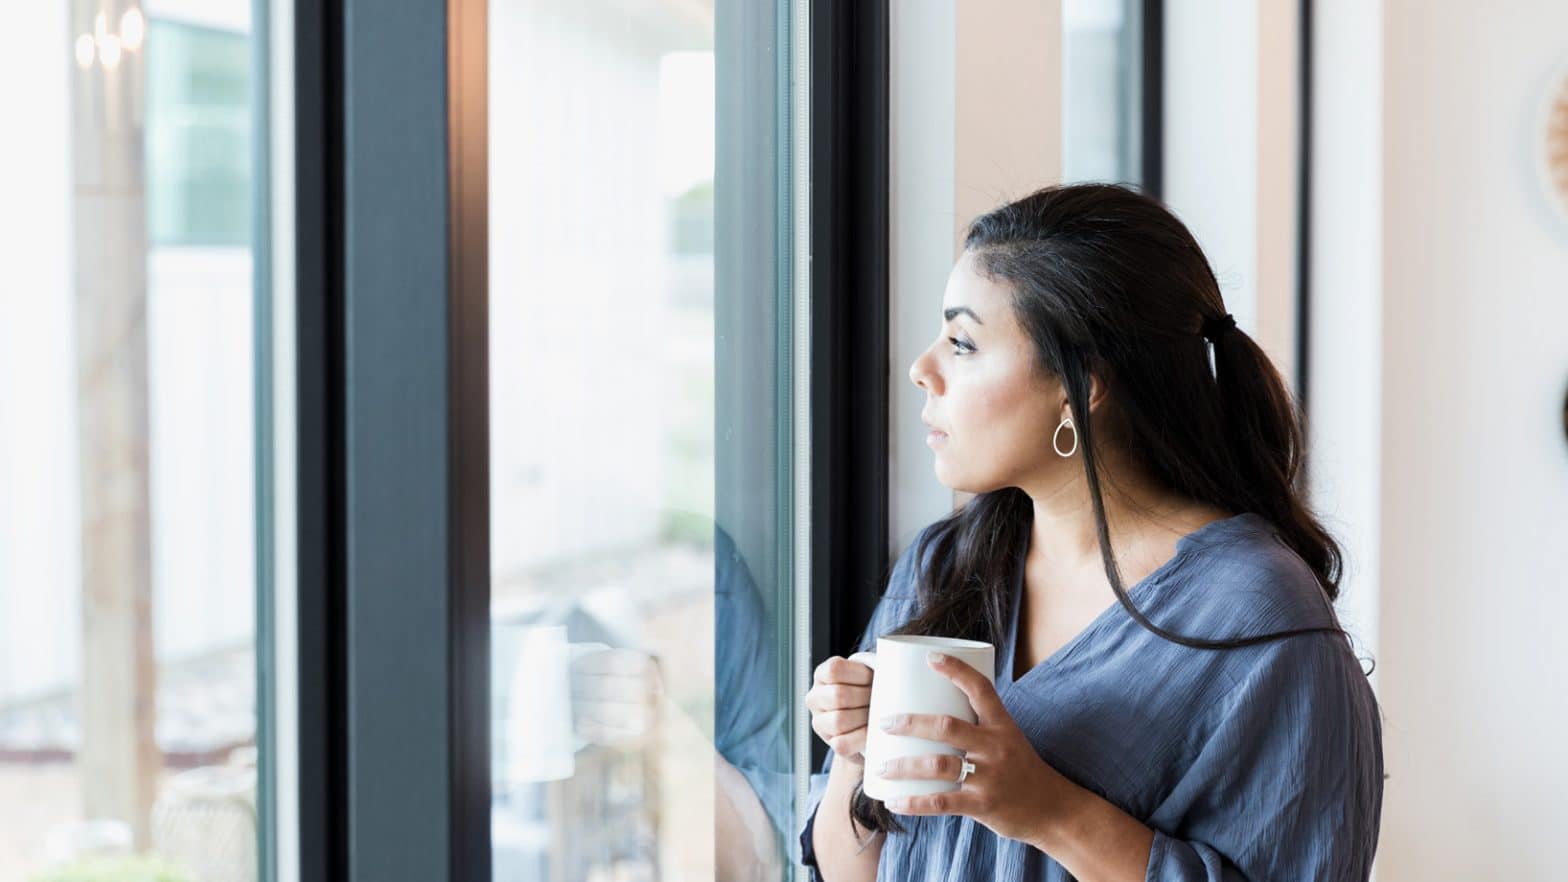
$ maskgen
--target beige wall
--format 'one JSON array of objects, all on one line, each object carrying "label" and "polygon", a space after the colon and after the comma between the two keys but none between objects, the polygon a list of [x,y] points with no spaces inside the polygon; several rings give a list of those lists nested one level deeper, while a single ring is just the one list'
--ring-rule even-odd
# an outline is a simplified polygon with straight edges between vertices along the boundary
[{"label": "beige wall", "polygon": [[[1325,268],[1314,290],[1314,358],[1322,363],[1312,395],[1333,427],[1318,427],[1333,456],[1323,457],[1323,502],[1347,499],[1362,535],[1376,541],[1363,584],[1374,584],[1378,691],[1385,713],[1386,790],[1378,877],[1384,882],[1441,878],[1561,879],[1558,843],[1568,819],[1560,794],[1568,773],[1561,732],[1568,723],[1568,656],[1559,633],[1568,611],[1568,456],[1562,429],[1563,394],[1568,378],[1568,228],[1553,214],[1534,174],[1535,120],[1549,74],[1568,54],[1568,5],[1549,0],[1477,4],[1385,0],[1378,20],[1363,6],[1342,0],[1323,4],[1319,34],[1363,55],[1345,56],[1353,66],[1381,56],[1359,83],[1336,82],[1345,104],[1319,104],[1328,139],[1318,150],[1320,258]],[[1336,256],[1357,268],[1335,276]],[[1341,74],[1322,63],[1328,84]],[[1367,92],[1377,111],[1368,126]]]},{"label": "beige wall", "polygon": [[1568,818],[1561,795],[1568,773],[1562,733],[1568,723],[1568,657],[1559,631],[1568,615],[1568,451],[1562,435],[1562,396],[1568,372],[1568,234],[1549,214],[1529,163],[1535,113],[1547,74],[1568,52],[1568,5],[1554,0],[1444,4],[1439,15],[1425,2],[1394,0],[1385,6],[1383,402],[1384,442],[1380,639],[1389,762],[1384,859],[1385,880],[1456,878],[1561,879],[1560,838]]}]

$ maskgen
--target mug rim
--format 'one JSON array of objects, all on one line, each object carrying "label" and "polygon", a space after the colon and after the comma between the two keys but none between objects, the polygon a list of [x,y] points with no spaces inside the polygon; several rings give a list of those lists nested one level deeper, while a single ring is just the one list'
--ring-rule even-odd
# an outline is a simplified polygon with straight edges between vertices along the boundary
[{"label": "mug rim", "polygon": [[878,638],[879,641],[887,641],[908,645],[959,650],[976,650],[995,649],[992,643],[967,639],[924,635],[886,635]]}]

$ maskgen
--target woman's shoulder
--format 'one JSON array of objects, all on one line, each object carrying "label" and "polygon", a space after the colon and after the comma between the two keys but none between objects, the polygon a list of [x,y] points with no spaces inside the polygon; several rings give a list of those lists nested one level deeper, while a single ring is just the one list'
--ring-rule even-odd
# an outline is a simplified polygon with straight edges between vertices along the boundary
[{"label": "woman's shoulder", "polygon": [[1295,628],[1337,627],[1337,617],[1315,571],[1287,544],[1271,521],[1255,513],[1243,513],[1210,525],[1184,538],[1177,547],[1181,560],[1159,593],[1164,615],[1177,620],[1170,623],[1184,633],[1212,634],[1218,637],[1241,637]]}]

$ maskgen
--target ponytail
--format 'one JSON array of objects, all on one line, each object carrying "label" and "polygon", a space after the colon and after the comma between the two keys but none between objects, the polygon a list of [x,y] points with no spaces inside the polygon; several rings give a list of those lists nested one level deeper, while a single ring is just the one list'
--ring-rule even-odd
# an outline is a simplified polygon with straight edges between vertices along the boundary
[{"label": "ponytail", "polygon": [[1233,446],[1237,468],[1243,479],[1238,489],[1251,490],[1236,510],[1254,511],[1268,518],[1280,531],[1282,540],[1304,560],[1318,576],[1321,588],[1330,602],[1338,600],[1343,555],[1338,545],[1303,506],[1304,417],[1276,368],[1258,344],[1238,328],[1218,335],[1212,344],[1217,395],[1222,416],[1221,425],[1226,437],[1246,440]]}]

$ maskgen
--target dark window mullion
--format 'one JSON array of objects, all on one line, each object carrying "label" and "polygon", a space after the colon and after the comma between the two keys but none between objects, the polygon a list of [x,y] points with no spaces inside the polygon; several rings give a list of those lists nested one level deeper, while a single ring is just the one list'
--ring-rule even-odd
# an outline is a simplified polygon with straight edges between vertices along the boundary
[{"label": "dark window mullion", "polygon": [[1141,110],[1140,126],[1141,156],[1140,183],[1144,191],[1158,198],[1163,198],[1164,140],[1164,0],[1135,0],[1142,4],[1138,24],[1141,45],[1139,103]]},{"label": "dark window mullion", "polygon": [[484,1],[360,7],[362,0],[300,5],[296,12],[299,502],[301,867],[304,880],[481,880],[489,877],[487,368],[485,339]]},{"label": "dark window mullion", "polygon": [[[868,620],[883,586],[888,563],[888,402],[890,381],[888,163],[889,113],[889,12],[886,0],[845,3],[817,0],[811,4],[811,214],[812,600],[812,662],[848,652]],[[812,739],[813,767],[819,766],[827,751],[820,739]]]},{"label": "dark window mullion", "polygon": [[345,771],[343,752],[346,741],[342,605],[344,532],[342,478],[342,171],[341,25],[343,12],[341,0],[325,0],[318,4],[297,3],[293,9],[294,214],[295,386],[296,579],[297,610],[296,661],[299,877],[302,882],[336,882],[347,878]]}]

